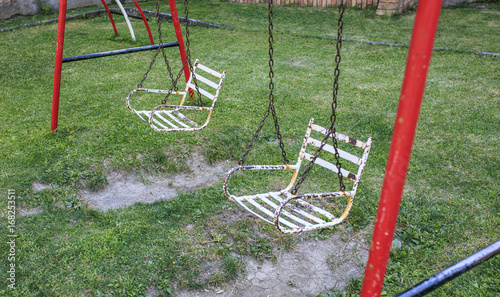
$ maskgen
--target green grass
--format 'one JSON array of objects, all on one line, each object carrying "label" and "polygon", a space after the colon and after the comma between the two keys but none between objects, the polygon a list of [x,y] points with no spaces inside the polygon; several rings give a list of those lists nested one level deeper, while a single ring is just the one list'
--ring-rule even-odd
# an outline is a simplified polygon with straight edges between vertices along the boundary
[{"label": "green grass", "polygon": [[[64,64],[63,69],[58,133],[49,132],[57,23],[0,33],[0,158],[0,186],[6,198],[7,189],[16,189],[17,207],[43,209],[40,214],[17,217],[16,265],[17,291],[0,292],[14,296],[143,296],[150,287],[169,295],[175,282],[182,288],[194,288],[225,283],[244,273],[244,266],[233,254],[247,255],[259,261],[276,259],[272,247],[287,251],[294,246],[293,237],[282,237],[271,227],[246,219],[229,223],[216,218],[222,212],[231,212],[238,207],[225,200],[220,184],[175,199],[104,212],[88,209],[77,196],[80,189],[98,190],[106,185],[106,171],[128,171],[140,174],[165,174],[186,170],[185,154],[197,146],[210,162],[239,159],[267,107],[268,62],[266,5],[244,5],[213,1],[193,1],[189,17],[237,28],[233,30],[191,27],[191,54],[215,70],[227,70],[227,76],[210,125],[200,133],[157,134],[128,111],[125,105],[125,97],[140,81],[152,57],[152,51]],[[497,34],[500,25],[498,4],[490,3],[488,10],[468,7],[443,9],[434,46],[452,49],[434,52],[430,69],[396,233],[403,246],[391,254],[384,289],[388,296],[394,295],[497,240],[500,220],[499,58],[474,55],[464,51],[500,52]],[[343,43],[338,118],[338,131],[360,139],[373,137],[374,143],[353,209],[345,225],[348,232],[370,232],[376,213],[407,55],[407,48],[379,46],[354,41]],[[274,30],[276,102],[280,124],[290,159],[296,158],[309,119],[313,116],[318,124],[328,125],[333,71],[334,41],[326,37],[335,36],[337,9],[317,9],[293,7],[275,7]],[[141,20],[132,20],[138,42],[131,41],[123,18],[116,17],[120,37],[114,37],[108,18],[103,17],[69,21],[66,28],[64,56],[96,52],[148,44],[148,38]],[[375,16],[374,10],[347,9],[345,17],[344,38],[409,43],[415,13],[389,18]],[[494,296],[500,293],[499,273],[500,259],[496,257],[435,291],[430,296]],[[268,121],[246,164],[279,164],[281,156],[275,141],[273,126]],[[235,180],[235,191],[257,189],[281,182],[275,175]],[[168,88],[169,77],[157,62],[144,86]],[[209,279],[201,279],[202,263],[219,262],[218,273]],[[2,28],[56,16],[43,15],[0,22]],[[34,193],[30,186],[34,180],[55,185],[53,189]],[[178,49],[166,50],[175,70],[180,68]],[[7,199],[0,199],[2,226],[6,227]],[[170,24],[164,24],[164,41],[174,39]],[[360,289],[359,281],[352,280],[348,289],[352,293]],[[3,272],[9,263],[6,256],[0,256],[0,266]],[[143,9],[154,10],[154,2],[140,2]],[[320,240],[328,235],[328,231],[310,235]],[[311,187],[322,186],[324,182],[311,178]],[[0,255],[8,255],[8,245],[1,244]],[[2,289],[8,283],[2,278]],[[169,12],[164,3],[161,10]]]}]

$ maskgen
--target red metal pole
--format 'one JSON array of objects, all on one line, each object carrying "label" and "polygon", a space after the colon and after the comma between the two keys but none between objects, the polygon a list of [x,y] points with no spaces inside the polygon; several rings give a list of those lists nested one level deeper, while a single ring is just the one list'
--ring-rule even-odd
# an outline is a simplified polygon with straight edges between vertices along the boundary
[{"label": "red metal pole", "polygon": [[114,20],[106,3],[105,0],[101,0],[102,3],[106,10],[108,17],[109,17],[112,24],[113,28],[114,31],[116,36],[118,36],[117,30],[115,25]]},{"label": "red metal pole", "polygon": [[[135,4],[138,10],[139,11],[145,25],[150,39],[151,44],[154,45],[154,40],[148,23],[142,10],[137,1],[138,0],[134,0],[134,4]],[[105,0],[101,0],[103,1]]]},{"label": "red metal pole", "polygon": [[65,29],[65,25],[67,5],[67,0],[60,0],[59,10],[58,25],[58,29],[56,50],[55,65],[54,75],[53,96],[52,110],[51,127],[51,131],[55,131],[57,128],[58,119],[59,101],[60,92],[61,76],[63,53],[64,37]]},{"label": "red metal pole", "polygon": [[[173,23],[175,30],[177,40],[179,44],[179,48],[182,64],[186,63],[187,59],[186,51],[181,28],[177,11],[176,6],[175,0],[169,0],[170,11],[171,11]],[[189,67],[184,67],[184,71],[186,82],[189,80],[190,72]]]},{"label": "red metal pole", "polygon": [[370,251],[362,288],[361,297],[380,296],[382,289],[398,214],[417,124],[436,32],[441,8],[442,0],[419,0],[418,5],[401,93],[388,159],[384,181],[380,199]]}]

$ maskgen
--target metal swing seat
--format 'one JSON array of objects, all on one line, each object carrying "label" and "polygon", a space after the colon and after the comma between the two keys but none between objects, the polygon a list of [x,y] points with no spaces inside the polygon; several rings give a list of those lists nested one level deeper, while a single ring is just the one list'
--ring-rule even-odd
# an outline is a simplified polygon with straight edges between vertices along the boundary
[{"label": "metal swing seat", "polygon": [[[309,145],[316,149],[321,146],[322,141],[312,137],[310,132],[314,132],[318,135],[326,136],[329,130],[321,126],[314,124],[314,119],[310,119],[309,123],[297,161],[295,165],[247,165],[235,167],[228,172],[224,180],[223,187],[226,197],[232,201],[236,202],[249,212],[263,220],[276,226],[282,233],[289,234],[330,227],[341,223],[347,216],[352,206],[365,165],[368,157],[372,142],[371,138],[364,142],[339,133],[334,134],[337,139],[358,149],[362,153],[358,156],[337,148],[340,158],[357,165],[357,171],[353,172],[340,168],[342,176],[352,181],[352,186],[350,190],[316,193],[292,194],[291,191],[297,179],[303,160],[313,161],[313,154],[310,153]],[[293,170],[293,175],[287,187],[283,190],[249,195],[236,196],[228,192],[228,183],[232,175],[239,170]],[[339,198],[346,197],[348,201],[343,214],[337,217],[324,209],[307,202],[312,199],[318,199],[326,201],[330,198]],[[324,159],[316,158],[314,163],[323,167],[338,174],[338,169],[335,165]],[[335,154],[335,148],[326,143],[322,148],[323,152]]]},{"label": "metal swing seat", "polygon": [[[137,115],[142,120],[149,123],[154,130],[160,132],[185,131],[195,131],[203,129],[209,122],[223,82],[225,77],[226,71],[220,73],[201,64],[197,58],[194,64],[189,78],[184,91],[182,92],[170,90],[165,90],[141,88],[137,88],[131,91],[127,97],[126,101],[128,109]],[[162,104],[155,107],[150,110],[137,110],[131,107],[130,100],[132,95],[137,92],[143,92],[156,93],[170,95],[182,95],[179,105]],[[211,100],[212,104],[209,106],[195,106],[185,105],[186,97],[190,95],[190,90],[195,90],[205,99]],[[180,110],[193,110],[208,113],[204,122],[193,120],[184,115]],[[198,81],[204,84],[203,88],[193,82],[193,78]],[[204,73],[201,76],[200,72]]]},{"label": "metal swing seat", "polygon": [[[346,219],[352,206],[370,150],[372,142],[371,137],[364,142],[336,132],[335,122],[336,118],[338,83],[340,70],[343,18],[344,6],[342,0],[339,6],[339,15],[333,90],[332,109],[329,129],[313,123],[314,119],[310,120],[296,164],[290,165],[285,150],[274,104],[273,61],[273,45],[272,0],[268,0],[269,16],[269,91],[269,105],[257,129],[238,164],[226,174],[223,184],[223,191],[228,199],[237,203],[249,212],[262,220],[274,225],[281,233],[290,234],[331,227],[340,223]],[[240,170],[267,171],[293,170],[291,180],[283,190],[246,195],[235,195],[230,193],[228,189],[229,180]],[[283,158],[283,165],[244,165],[245,160],[260,132],[267,118],[271,113]],[[299,189],[314,166],[315,175],[321,177],[330,176],[332,172],[336,174],[339,182],[338,191],[330,191],[332,184],[328,182],[329,191],[317,190],[308,190],[299,195]],[[347,179],[351,187],[347,190],[342,178]],[[246,176],[242,171],[240,176],[246,181]],[[304,159],[308,162],[308,166],[302,166]],[[328,144],[328,140],[332,140],[332,145]],[[303,172],[299,179],[299,172]],[[346,161],[343,166],[341,162]]]},{"label": "metal swing seat", "polygon": [[[137,88],[131,91],[126,98],[126,104],[129,110],[134,113],[143,121],[147,122],[155,131],[162,132],[187,131],[197,131],[206,127],[210,120],[223,82],[225,77],[226,71],[219,72],[199,63],[198,58],[193,64],[191,61],[189,34],[189,21],[186,21],[186,58],[176,78],[174,79],[162,42],[159,1],[156,1],[158,33],[160,44],[147,70]],[[156,60],[157,57],[160,52],[162,53],[172,84],[170,89],[157,89],[143,88],[142,85]],[[135,99],[135,106],[133,107],[130,102],[133,95],[138,92],[164,94],[165,96],[160,105],[156,104],[150,104],[150,99],[146,100],[146,104],[140,104],[139,100]],[[189,70],[189,77],[183,92],[177,90],[177,83],[183,72],[188,76],[188,68]],[[180,103],[176,105],[174,104],[167,104],[167,100],[172,95],[181,95]],[[187,99],[192,97],[195,92],[198,98],[198,105],[186,105]],[[188,0],[185,0],[185,19],[188,20]],[[210,106],[204,106],[207,99],[212,101]]]}]

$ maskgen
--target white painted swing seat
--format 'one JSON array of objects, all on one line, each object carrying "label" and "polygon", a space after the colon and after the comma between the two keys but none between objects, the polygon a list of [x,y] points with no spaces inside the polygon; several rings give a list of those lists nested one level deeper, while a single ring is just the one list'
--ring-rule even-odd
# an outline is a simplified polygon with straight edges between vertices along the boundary
[{"label": "white painted swing seat", "polygon": [[[359,185],[360,179],[368,157],[372,141],[371,137],[365,142],[360,141],[342,134],[336,133],[337,140],[357,147],[363,152],[360,158],[348,152],[338,149],[339,154],[341,159],[351,162],[357,166],[357,173],[352,173],[342,168],[341,173],[344,177],[352,181],[352,190],[344,191],[317,193],[312,193],[292,195],[290,192],[297,178],[303,160],[312,160],[313,156],[305,151],[308,144],[317,147],[321,146],[321,141],[311,137],[311,130],[321,133],[324,137],[327,133],[328,129],[315,124],[312,118],[309,123],[296,165],[250,165],[238,166],[230,170],[226,175],[223,185],[224,193],[228,199],[236,202],[249,212],[263,220],[276,226],[282,233],[289,234],[325,228],[339,224],[346,218],[350,210]],[[229,193],[227,185],[231,175],[239,170],[286,170],[289,169],[294,170],[291,181],[287,187],[280,191],[264,193],[252,195],[236,196]],[[325,202],[328,198],[346,197],[348,201],[345,209],[341,216],[337,217],[322,208],[306,202],[311,199],[320,199]],[[338,173],[338,168],[333,164],[318,157],[314,165],[319,165],[332,171]],[[323,153],[336,154],[333,146],[326,144],[323,148]]]},{"label": "white painted swing seat", "polygon": [[[132,90],[127,97],[126,101],[128,109],[137,115],[142,120],[149,123],[154,130],[160,132],[189,131],[195,131],[203,129],[209,122],[223,82],[225,77],[226,71],[220,73],[205,66],[199,63],[198,58],[193,65],[193,70],[186,84],[185,91],[181,92],[177,91],[153,89],[139,88]],[[167,104],[159,105],[150,110],[137,110],[131,107],[130,102],[132,95],[137,92],[144,92],[177,95],[182,95],[179,105],[173,105]],[[187,96],[189,95],[191,89],[197,95],[196,86],[193,82],[193,75],[197,82],[204,83],[204,88],[197,86],[203,101],[206,104],[208,98],[212,102],[210,106],[191,106],[183,105]],[[182,110],[208,111],[208,115],[204,123],[197,123],[180,112]],[[199,71],[203,71],[201,75]]]}]

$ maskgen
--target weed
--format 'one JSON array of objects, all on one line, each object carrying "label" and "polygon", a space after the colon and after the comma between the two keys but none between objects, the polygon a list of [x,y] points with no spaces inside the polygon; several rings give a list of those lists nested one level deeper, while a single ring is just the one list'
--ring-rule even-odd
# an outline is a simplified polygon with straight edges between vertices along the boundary
[{"label": "weed", "polygon": [[228,256],[223,259],[222,262],[223,271],[225,272],[228,278],[228,280],[232,280],[237,278],[239,274],[245,271],[244,268],[243,263],[239,260],[233,257]]},{"label": "weed", "polygon": [[44,15],[48,15],[50,14],[52,9],[51,8],[48,4],[44,3],[41,8],[42,12]]},{"label": "weed", "polygon": [[124,279],[120,277],[119,279],[112,282],[112,283],[108,284],[108,286],[112,291],[114,296],[145,296],[145,287],[142,283],[137,283],[135,279]]},{"label": "weed", "polygon": [[65,204],[67,208],[81,209],[83,206],[83,204],[76,194],[72,194],[68,196],[67,200],[65,200]]},{"label": "weed", "polygon": [[239,275],[241,273],[245,272],[244,266],[241,261],[231,256],[227,256],[222,259],[220,266],[220,271],[211,276],[208,282],[213,285],[217,286],[227,282],[228,281],[236,279]]},{"label": "weed", "polygon": [[315,239],[316,241],[321,240],[323,240],[329,237],[332,232],[336,231],[337,227],[333,227],[322,229],[318,229],[308,233],[308,237]]},{"label": "weed", "polygon": [[296,246],[296,242],[294,237],[290,235],[280,235],[278,239],[279,243],[278,248],[280,250],[290,251]]},{"label": "weed", "polygon": [[93,170],[89,171],[84,171],[82,175],[82,177],[85,181],[85,183],[86,187],[93,191],[100,190],[98,189],[103,189],[108,183],[106,176],[103,170]]}]

